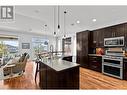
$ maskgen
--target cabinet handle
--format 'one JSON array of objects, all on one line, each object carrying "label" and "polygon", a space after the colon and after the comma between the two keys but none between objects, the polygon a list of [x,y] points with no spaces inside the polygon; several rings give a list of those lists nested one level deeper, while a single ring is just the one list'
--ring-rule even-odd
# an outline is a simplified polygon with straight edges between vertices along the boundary
[{"label": "cabinet handle", "polygon": [[92,66],[93,68],[97,68],[97,66]]},{"label": "cabinet handle", "polygon": [[126,62],[127,62],[127,61],[123,61]]},{"label": "cabinet handle", "polygon": [[96,43],[96,41],[93,41],[93,43]]},{"label": "cabinet handle", "polygon": [[98,61],[91,61],[95,63],[96,62]]},{"label": "cabinet handle", "polygon": [[92,59],[98,58],[96,57],[92,57]]},{"label": "cabinet handle", "polygon": [[99,42],[101,45],[102,42],[103,41]]}]

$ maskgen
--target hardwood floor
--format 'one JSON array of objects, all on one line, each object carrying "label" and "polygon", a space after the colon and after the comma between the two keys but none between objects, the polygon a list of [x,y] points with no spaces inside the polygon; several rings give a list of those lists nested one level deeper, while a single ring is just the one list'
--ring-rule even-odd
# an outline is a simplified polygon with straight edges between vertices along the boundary
[{"label": "hardwood floor", "polygon": [[34,65],[35,63],[30,61],[28,62],[27,62],[25,74],[24,72],[24,75],[14,78],[7,79],[5,80],[1,80],[0,83],[0,89],[39,89],[39,87],[35,84],[34,77]]},{"label": "hardwood floor", "polygon": [[[96,72],[88,69],[82,68],[80,68],[80,89],[85,89],[83,90],[88,89],[127,89],[127,82],[126,80],[122,80],[111,77],[104,75],[101,73]],[[30,61],[28,63],[27,61],[26,71],[24,75],[16,78],[13,78],[5,80],[0,80],[0,89],[39,89],[38,85],[36,83],[35,85],[34,77],[34,73],[35,63]]]},{"label": "hardwood floor", "polygon": [[102,73],[96,72],[88,69],[80,68],[80,89],[94,89],[92,90],[97,89],[127,89],[127,81],[126,80],[122,80],[107,76],[108,75],[103,75]]}]

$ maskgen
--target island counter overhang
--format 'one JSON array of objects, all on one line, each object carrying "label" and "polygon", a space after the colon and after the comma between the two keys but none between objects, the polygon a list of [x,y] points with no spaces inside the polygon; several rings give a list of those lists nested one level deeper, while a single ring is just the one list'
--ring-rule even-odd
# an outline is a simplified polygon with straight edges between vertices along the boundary
[{"label": "island counter overhang", "polygon": [[67,61],[60,59],[50,59],[46,60],[40,61],[39,68],[40,68],[39,79],[39,85],[41,89],[79,89],[79,64]]}]

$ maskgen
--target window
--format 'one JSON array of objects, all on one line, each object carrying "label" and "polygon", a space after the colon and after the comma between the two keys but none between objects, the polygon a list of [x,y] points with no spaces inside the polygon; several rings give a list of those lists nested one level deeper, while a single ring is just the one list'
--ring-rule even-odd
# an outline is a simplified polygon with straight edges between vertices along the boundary
[{"label": "window", "polygon": [[9,41],[6,37],[6,39],[0,39],[0,57],[6,56],[13,57],[17,55],[19,51],[19,44],[18,39],[13,40],[9,39]]},{"label": "window", "polygon": [[49,41],[48,39],[40,38],[32,38],[33,47],[34,51],[34,53],[39,53],[48,51],[48,47]]}]

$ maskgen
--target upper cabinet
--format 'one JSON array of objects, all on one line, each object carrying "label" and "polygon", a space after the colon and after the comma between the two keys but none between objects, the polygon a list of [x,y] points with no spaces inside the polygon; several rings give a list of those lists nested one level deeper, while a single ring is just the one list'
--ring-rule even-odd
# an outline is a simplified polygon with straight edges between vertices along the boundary
[{"label": "upper cabinet", "polygon": [[125,40],[125,45],[127,48],[127,23],[124,24],[124,28]]},{"label": "upper cabinet", "polygon": [[117,37],[124,36],[125,38],[125,47],[127,44],[127,24],[123,23],[125,24],[121,24],[117,25],[104,28],[100,29],[94,30],[91,32],[91,36],[92,42],[91,43],[91,47],[95,48],[96,47],[104,47],[104,38],[108,38]]},{"label": "upper cabinet", "polygon": [[104,45],[104,37],[105,29],[100,29],[98,32],[98,42],[97,47],[103,47]]},{"label": "upper cabinet", "polygon": [[90,46],[94,48],[95,47],[103,47],[104,41],[104,33],[105,29],[97,29],[99,30],[95,30],[91,32],[91,37],[92,41],[90,45]]},{"label": "upper cabinet", "polygon": [[124,27],[125,29],[124,24],[120,24],[118,25],[112,26],[111,28],[112,32],[111,30],[112,34],[112,37],[117,37],[124,36]]},{"label": "upper cabinet", "polygon": [[92,39],[90,46],[92,47],[96,47],[97,46],[98,38],[98,31],[94,30],[96,31],[92,31],[91,34],[90,38]]}]

